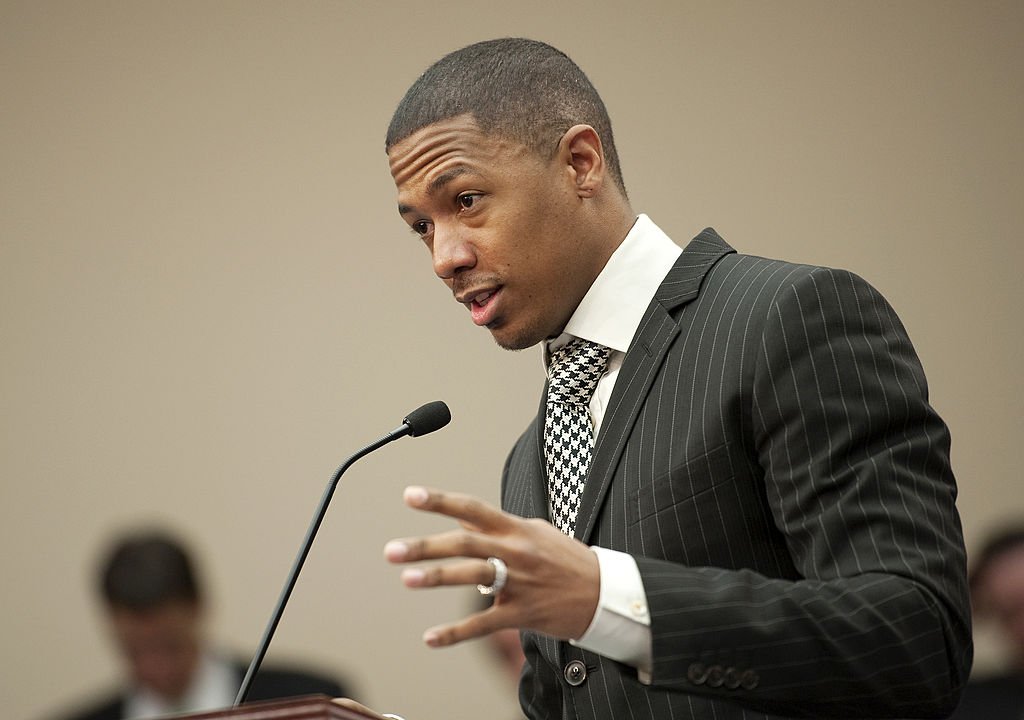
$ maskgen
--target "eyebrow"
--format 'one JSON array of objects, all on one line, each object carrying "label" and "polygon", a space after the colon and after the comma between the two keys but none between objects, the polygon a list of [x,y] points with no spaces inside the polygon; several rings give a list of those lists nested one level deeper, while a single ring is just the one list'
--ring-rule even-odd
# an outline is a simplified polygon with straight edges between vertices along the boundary
[{"label": "eyebrow", "polygon": [[[473,171],[468,168],[463,166],[459,166],[446,171],[440,174],[432,180],[427,186],[426,191],[428,195],[435,195],[457,177],[468,174],[473,174]],[[411,206],[400,203],[398,206],[398,211],[400,215],[404,215],[416,209]]]}]

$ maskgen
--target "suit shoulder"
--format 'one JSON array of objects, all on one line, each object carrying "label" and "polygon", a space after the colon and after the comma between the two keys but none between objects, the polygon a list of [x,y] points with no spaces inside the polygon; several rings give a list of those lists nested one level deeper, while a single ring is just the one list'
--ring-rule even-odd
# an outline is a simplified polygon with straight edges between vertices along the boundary
[{"label": "suit shoulder", "polygon": [[845,270],[823,266],[739,252],[734,252],[722,256],[714,267],[719,273],[723,270],[766,271],[780,283],[797,280],[814,274],[847,273]]},{"label": "suit shoulder", "polygon": [[[332,697],[351,696],[351,692],[342,681],[320,671],[303,667],[285,666],[278,665],[261,668],[254,681],[249,696],[249,700],[267,700],[304,695],[323,694]],[[244,675],[244,668],[239,667],[239,673]]]},{"label": "suit shoulder", "polygon": [[714,287],[725,289],[740,287],[764,297],[775,299],[790,291],[799,291],[819,285],[828,286],[839,295],[856,295],[861,294],[881,296],[878,290],[860,275],[847,269],[800,263],[739,253],[732,253],[721,258],[707,275],[704,290]]},{"label": "suit shoulder", "polygon": [[745,273],[758,272],[769,286],[787,286],[814,276],[834,276],[851,278],[854,283],[871,287],[865,279],[853,272],[845,269],[797,262],[744,253],[735,249],[712,228],[708,227],[691,240],[684,250],[680,262],[691,265],[697,256],[705,256],[710,259],[711,271],[707,274],[719,282],[727,281],[740,282]]}]

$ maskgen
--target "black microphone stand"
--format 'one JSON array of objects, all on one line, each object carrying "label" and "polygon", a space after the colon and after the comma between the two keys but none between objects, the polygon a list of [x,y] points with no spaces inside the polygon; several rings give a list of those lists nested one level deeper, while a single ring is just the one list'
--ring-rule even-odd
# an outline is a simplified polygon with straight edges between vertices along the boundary
[{"label": "black microphone stand", "polygon": [[244,703],[249,692],[254,679],[261,665],[298,577],[342,475],[352,464],[369,453],[412,432],[411,425],[407,422],[388,434],[358,451],[345,461],[335,472],[325,489],[316,512],[273,612],[244,678],[233,705],[234,708]]}]

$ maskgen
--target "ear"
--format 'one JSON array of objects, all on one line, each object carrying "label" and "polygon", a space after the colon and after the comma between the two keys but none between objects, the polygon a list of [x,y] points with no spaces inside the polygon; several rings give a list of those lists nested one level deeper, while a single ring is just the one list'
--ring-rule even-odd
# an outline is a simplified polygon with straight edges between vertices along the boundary
[{"label": "ear", "polygon": [[575,125],[565,132],[560,141],[559,156],[564,159],[576,190],[577,196],[581,198],[589,198],[594,196],[605,180],[606,168],[602,144],[599,136],[594,128],[588,125]]}]

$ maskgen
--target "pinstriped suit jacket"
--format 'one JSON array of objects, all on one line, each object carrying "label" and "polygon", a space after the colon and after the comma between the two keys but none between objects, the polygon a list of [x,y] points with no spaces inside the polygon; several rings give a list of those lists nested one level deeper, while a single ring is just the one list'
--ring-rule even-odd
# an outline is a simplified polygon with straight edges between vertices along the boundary
[{"label": "pinstriped suit jacket", "polygon": [[[632,668],[537,633],[522,633],[528,661],[520,687],[521,706],[530,718],[594,718],[943,717],[952,710],[971,663],[971,644],[965,561],[946,427],[928,404],[925,378],[905,330],[886,301],[862,280],[847,272],[739,255],[709,228],[691,242],[659,288],[624,359],[594,451],[577,522],[576,537],[586,543],[628,552],[636,558],[648,599],[653,643],[652,684],[643,686]],[[549,517],[544,465],[542,409],[508,456],[502,486],[503,507],[524,517]],[[567,673],[571,662],[582,661],[585,672]]]}]

